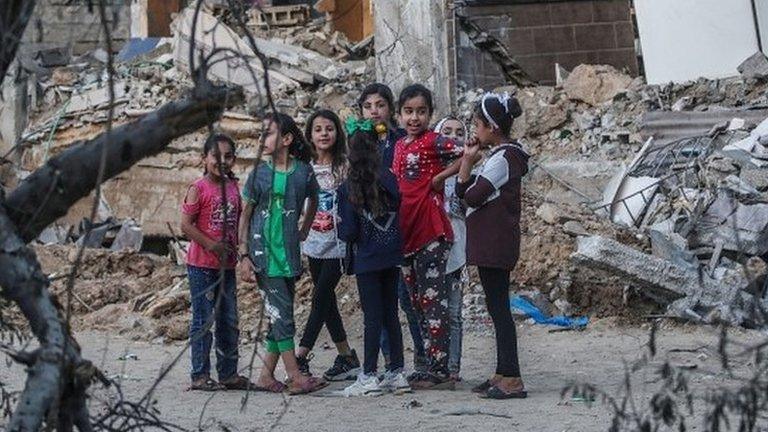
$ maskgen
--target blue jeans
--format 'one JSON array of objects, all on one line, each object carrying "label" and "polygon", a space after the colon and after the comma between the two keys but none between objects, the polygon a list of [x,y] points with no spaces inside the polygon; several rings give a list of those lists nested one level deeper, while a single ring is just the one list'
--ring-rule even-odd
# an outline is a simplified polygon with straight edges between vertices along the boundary
[{"label": "blue jeans", "polygon": [[195,380],[210,376],[210,354],[213,338],[210,328],[215,322],[216,356],[216,364],[217,374],[220,381],[233,377],[237,373],[239,332],[236,293],[236,279],[234,270],[225,270],[223,292],[219,278],[220,274],[220,269],[209,269],[188,265],[187,268],[191,295],[192,317],[190,322],[191,378]]},{"label": "blue jeans", "polygon": [[[414,309],[404,281],[401,274],[398,283],[398,294],[400,307],[405,314],[412,339],[414,347],[414,365],[416,370],[426,370],[426,356],[423,339],[421,333],[419,320]],[[382,352],[386,360],[390,359],[389,339],[388,334],[385,329],[381,334],[381,339],[380,343]]]}]

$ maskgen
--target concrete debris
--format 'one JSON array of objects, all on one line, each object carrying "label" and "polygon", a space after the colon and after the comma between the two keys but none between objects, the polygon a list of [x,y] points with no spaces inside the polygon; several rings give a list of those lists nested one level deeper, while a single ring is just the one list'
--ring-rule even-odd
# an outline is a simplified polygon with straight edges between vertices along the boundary
[{"label": "concrete debris", "polygon": [[737,69],[740,74],[745,78],[763,79],[768,78],[768,58],[761,52],[757,52],[739,65]]},{"label": "concrete debris", "polygon": [[[692,302],[709,307],[720,305],[753,305],[761,301],[742,290],[746,287],[714,279],[693,269],[681,266],[664,259],[649,255],[615,241],[597,236],[581,237],[577,240],[577,250],[572,257],[576,262],[586,265],[599,267],[630,279],[641,286],[646,295],[668,305],[679,299],[685,298],[687,302]],[[747,317],[741,317],[737,324],[742,324]],[[672,309],[679,308],[679,302]]]},{"label": "concrete debris", "polygon": [[582,224],[576,221],[568,221],[563,224],[563,230],[565,233],[575,237],[589,235],[588,231],[584,228]]},{"label": "concrete debris", "polygon": [[124,221],[113,242],[110,248],[113,251],[140,251],[143,243],[143,235],[141,229],[133,219],[129,219]]},{"label": "concrete debris", "polygon": [[627,89],[632,81],[630,77],[620,72],[611,66],[605,65],[579,65],[570,73],[563,84],[563,88],[570,99],[584,102],[592,106],[596,106],[612,100],[619,94]]}]

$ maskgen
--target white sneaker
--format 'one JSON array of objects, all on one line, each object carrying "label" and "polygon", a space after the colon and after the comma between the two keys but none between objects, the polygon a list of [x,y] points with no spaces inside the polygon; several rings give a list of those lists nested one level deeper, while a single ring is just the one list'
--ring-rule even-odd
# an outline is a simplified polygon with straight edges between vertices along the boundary
[{"label": "white sneaker", "polygon": [[360,373],[355,382],[344,389],[341,393],[344,397],[361,396],[378,396],[382,395],[382,390],[380,386],[378,378],[374,375],[367,375]]},{"label": "white sneaker", "polygon": [[380,384],[380,388],[385,391],[391,392],[398,394],[411,393],[412,391],[404,372],[394,372],[386,371]]}]

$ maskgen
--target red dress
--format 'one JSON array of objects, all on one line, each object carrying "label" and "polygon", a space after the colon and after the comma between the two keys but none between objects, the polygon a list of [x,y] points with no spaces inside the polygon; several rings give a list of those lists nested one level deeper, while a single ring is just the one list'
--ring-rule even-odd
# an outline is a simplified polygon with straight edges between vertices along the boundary
[{"label": "red dress", "polygon": [[428,131],[409,143],[406,142],[407,137],[401,138],[396,144],[392,170],[397,178],[401,195],[400,218],[400,227],[404,242],[404,253],[409,256],[432,242],[441,238],[452,241],[453,235],[450,222],[444,209],[444,193],[433,191],[431,184],[433,178],[446,168],[461,155],[462,150],[454,141],[432,131]]}]

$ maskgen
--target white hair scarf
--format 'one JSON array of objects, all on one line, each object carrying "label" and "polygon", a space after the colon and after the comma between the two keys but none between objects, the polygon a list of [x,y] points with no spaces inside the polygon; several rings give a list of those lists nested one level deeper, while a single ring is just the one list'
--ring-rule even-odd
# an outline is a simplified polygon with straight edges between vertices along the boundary
[{"label": "white hair scarf", "polygon": [[481,106],[483,114],[487,121],[492,125],[494,129],[501,129],[497,123],[488,112],[486,106],[486,101],[490,99],[496,99],[500,103],[507,114],[509,114],[508,101],[512,98],[508,92],[501,94],[490,92],[488,92],[483,95],[481,102]]}]

